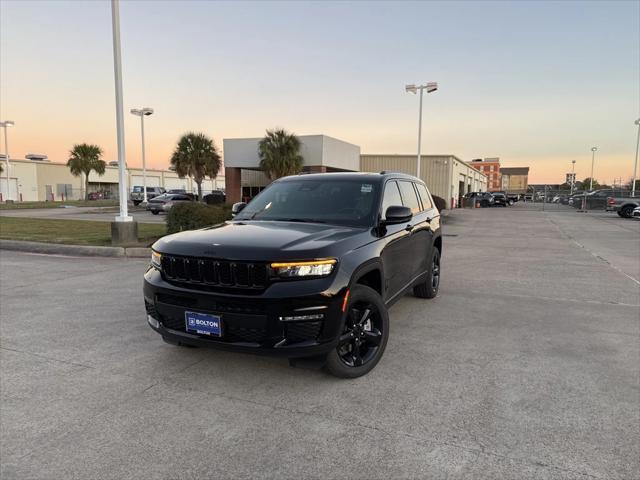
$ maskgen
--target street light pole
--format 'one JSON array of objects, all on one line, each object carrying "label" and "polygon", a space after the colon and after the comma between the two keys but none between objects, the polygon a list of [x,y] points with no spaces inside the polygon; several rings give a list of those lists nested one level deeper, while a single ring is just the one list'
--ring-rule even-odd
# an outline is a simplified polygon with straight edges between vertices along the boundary
[{"label": "street light pole", "polygon": [[634,122],[638,127],[638,132],[637,136],[636,149],[634,166],[632,184],[632,191],[631,196],[635,198],[635,188],[637,176],[638,156],[639,149],[640,145],[640,118]]},{"label": "street light pole", "polygon": [[130,111],[133,115],[140,116],[141,122],[141,133],[142,153],[143,175],[143,202],[146,204],[148,201],[147,195],[146,172],[145,148],[144,129],[144,117],[152,115],[155,110],[146,107],[141,109],[131,109]]},{"label": "street light pole", "polygon": [[6,173],[6,186],[7,190],[6,192],[7,196],[5,201],[10,199],[10,187],[9,170],[10,166],[9,161],[8,138],[7,133],[7,128],[13,126],[14,126],[14,122],[10,120],[0,122],[0,126],[2,126],[4,130],[5,155]]},{"label": "street light pole", "polygon": [[576,160],[572,160],[572,171],[571,184],[570,195],[573,195],[573,192],[575,184],[575,166]]},{"label": "street light pole", "polygon": [[590,191],[593,191],[593,183],[594,167],[595,153],[597,150],[597,146],[596,148],[595,146],[591,148],[592,154],[591,177],[590,175]]},{"label": "street light pole", "polygon": [[116,101],[116,118],[118,165],[119,193],[119,203],[120,209],[119,216],[114,217],[116,222],[129,222],[134,221],[132,217],[128,215],[128,200],[126,176],[126,161],[124,131],[123,104],[122,93],[122,76],[121,57],[120,34],[119,9],[119,0],[111,0],[114,62],[115,93]]},{"label": "street light pole", "polygon": [[429,82],[425,84],[416,86],[412,84],[405,86],[405,91],[415,94],[420,90],[419,111],[418,134],[417,159],[416,176],[420,179],[421,169],[421,150],[422,118],[423,92],[426,88],[428,94],[437,90],[438,86],[437,82]]}]

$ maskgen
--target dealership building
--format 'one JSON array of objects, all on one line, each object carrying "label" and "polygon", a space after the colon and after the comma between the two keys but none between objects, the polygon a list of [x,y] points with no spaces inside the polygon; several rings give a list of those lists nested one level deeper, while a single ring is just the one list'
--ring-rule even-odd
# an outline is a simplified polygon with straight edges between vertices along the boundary
[{"label": "dealership building", "polygon": [[[365,171],[374,172],[387,171],[400,172],[415,175],[417,168],[417,155],[361,154],[360,147],[325,135],[304,135],[298,137],[301,144],[301,154],[303,158],[303,172],[317,173],[353,171]],[[487,176],[468,165],[454,155],[422,155],[421,159],[420,178],[425,182],[432,193],[445,199],[448,209],[462,204],[460,198],[466,193],[474,191],[487,191]],[[258,153],[258,144],[261,138],[241,138],[239,139],[224,139],[224,148],[226,192],[228,202],[246,201],[251,198],[271,182],[260,169],[260,159]]]},{"label": "dealership building", "polygon": [[[9,174],[9,198],[6,193],[7,187],[6,172],[1,172],[0,177],[0,191],[3,200],[8,198],[15,201],[45,201],[76,200],[84,198],[84,177],[74,177],[65,163],[49,162],[44,155],[33,159],[34,155],[29,155],[24,159],[10,159]],[[192,178],[179,178],[175,171],[168,170],[146,169],[146,181],[147,187],[162,187],[168,190],[173,189],[183,189],[187,191],[196,191],[197,187]],[[118,198],[118,166],[109,164],[105,169],[105,173],[101,176],[92,171],[89,176],[89,192],[104,192],[108,197]],[[127,168],[126,173],[129,192],[133,186],[143,185],[143,170],[139,168]],[[202,187],[205,194],[213,190],[225,187],[224,171],[214,179],[204,179]],[[6,171],[6,164],[3,158],[2,165]]]},{"label": "dealership building", "polygon": [[[298,137],[301,145],[300,152],[303,158],[303,172],[316,173],[359,171],[377,172],[384,171],[400,172],[415,175],[417,167],[417,155],[379,154],[361,154],[359,146],[325,135],[303,135]],[[9,199],[20,201],[71,200],[84,198],[84,178],[72,176],[65,163],[53,163],[43,155],[22,159],[11,159],[9,173]],[[227,202],[248,201],[271,182],[261,170],[258,145],[261,138],[223,139],[224,168],[216,178],[203,180],[203,190],[204,194],[217,189],[226,189]],[[461,197],[467,192],[487,190],[487,176],[453,155],[422,155],[421,159],[420,176],[432,193],[444,199],[449,209],[461,205]],[[146,182],[148,187],[162,187],[166,189],[182,189],[193,192],[197,190],[195,182],[190,178],[179,178],[175,171],[167,170],[147,169]],[[118,167],[111,162],[102,176],[92,172],[89,176],[89,192],[104,192],[115,199],[118,195]],[[143,184],[143,173],[141,168],[127,168],[127,189]],[[0,174],[0,191],[6,200],[6,172]]]}]

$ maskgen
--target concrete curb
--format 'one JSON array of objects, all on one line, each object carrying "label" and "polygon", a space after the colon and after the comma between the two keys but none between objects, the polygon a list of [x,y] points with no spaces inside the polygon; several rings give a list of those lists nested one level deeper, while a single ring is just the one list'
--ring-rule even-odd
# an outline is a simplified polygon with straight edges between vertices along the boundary
[{"label": "concrete curb", "polygon": [[6,240],[0,240],[0,250],[7,250],[34,253],[67,255],[72,256],[120,257],[139,258],[149,258],[151,249],[143,247],[120,247],[90,246],[70,245],[24,241]]}]

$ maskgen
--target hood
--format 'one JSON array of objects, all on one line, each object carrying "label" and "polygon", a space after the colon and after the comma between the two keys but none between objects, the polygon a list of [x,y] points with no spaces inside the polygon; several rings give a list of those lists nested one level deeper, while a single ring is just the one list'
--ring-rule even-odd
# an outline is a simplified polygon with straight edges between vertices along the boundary
[{"label": "hood", "polygon": [[278,221],[257,221],[237,222],[233,221],[205,229],[183,232],[163,237],[153,245],[153,249],[163,253],[188,256],[207,257],[244,261],[274,261],[337,257],[374,239],[370,229],[338,226],[321,224]]}]

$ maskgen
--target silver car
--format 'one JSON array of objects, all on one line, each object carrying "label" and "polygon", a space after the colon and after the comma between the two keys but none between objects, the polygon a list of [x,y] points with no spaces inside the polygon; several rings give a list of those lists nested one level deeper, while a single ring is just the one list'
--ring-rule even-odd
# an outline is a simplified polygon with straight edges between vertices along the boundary
[{"label": "silver car", "polygon": [[176,203],[189,202],[194,201],[193,197],[187,194],[162,194],[148,201],[146,209],[152,212],[155,216],[161,212],[168,212]]}]

